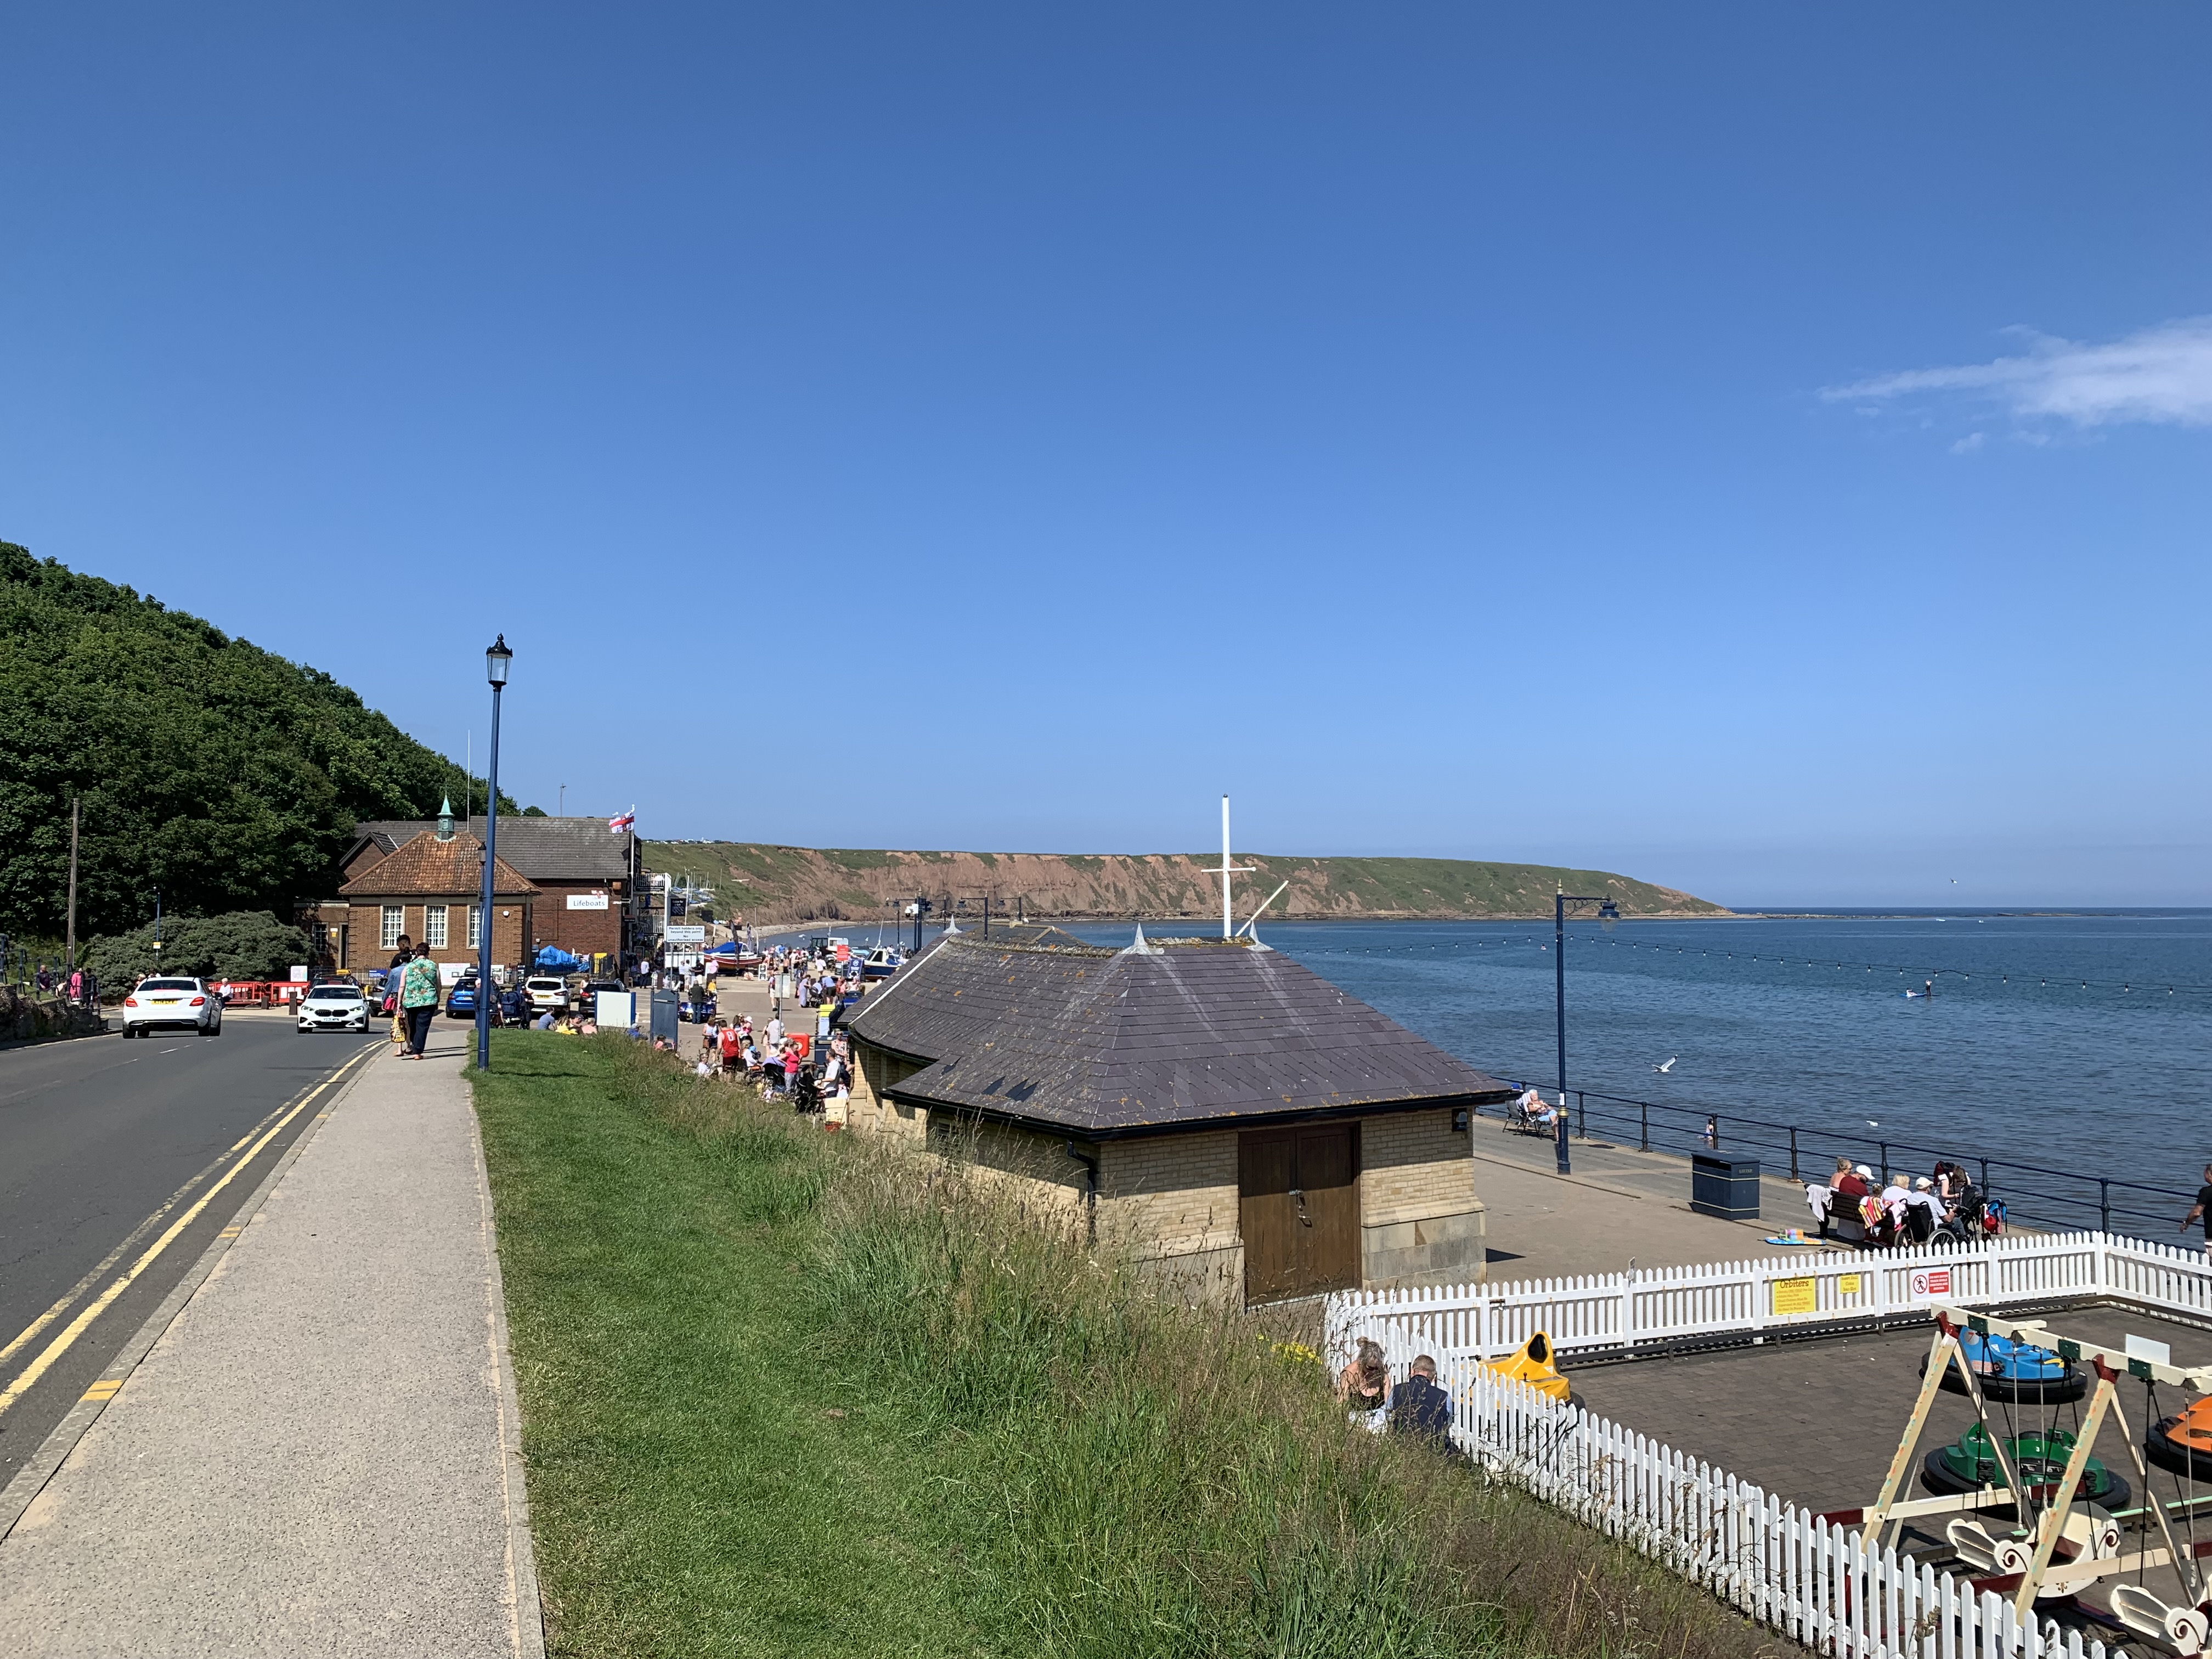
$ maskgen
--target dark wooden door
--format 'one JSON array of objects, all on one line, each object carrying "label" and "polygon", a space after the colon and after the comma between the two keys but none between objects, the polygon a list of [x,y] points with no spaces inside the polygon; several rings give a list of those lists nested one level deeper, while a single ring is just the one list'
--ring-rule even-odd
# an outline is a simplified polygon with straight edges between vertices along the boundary
[{"label": "dark wooden door", "polygon": [[1245,1249],[1247,1301],[1275,1300],[1296,1294],[1299,1224],[1291,1191],[1296,1185],[1296,1141],[1287,1133],[1242,1135],[1239,1146],[1240,1228]]},{"label": "dark wooden door", "polygon": [[1353,1288],[1360,1282],[1356,1124],[1334,1123],[1250,1133],[1239,1137],[1240,1226],[1246,1251],[1246,1299],[1257,1302]]}]

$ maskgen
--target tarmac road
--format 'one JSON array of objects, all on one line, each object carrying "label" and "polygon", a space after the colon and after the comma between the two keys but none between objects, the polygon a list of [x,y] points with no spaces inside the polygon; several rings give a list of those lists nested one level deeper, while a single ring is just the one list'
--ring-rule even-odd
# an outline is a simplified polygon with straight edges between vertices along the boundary
[{"label": "tarmac road", "polygon": [[301,1108],[304,1097],[382,1036],[375,1023],[368,1036],[298,1036],[289,1017],[239,1011],[226,1013],[220,1036],[173,1036],[125,1042],[118,1034],[0,1051],[0,1486],[9,1480],[207,1249],[330,1097]]}]

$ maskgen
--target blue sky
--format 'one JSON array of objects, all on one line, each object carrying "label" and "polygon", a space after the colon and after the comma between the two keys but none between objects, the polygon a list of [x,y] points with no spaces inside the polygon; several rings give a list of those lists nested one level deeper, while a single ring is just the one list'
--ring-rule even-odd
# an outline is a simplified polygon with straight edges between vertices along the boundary
[{"label": "blue sky", "polygon": [[2205,605],[2212,428],[2212,101],[2202,96],[2212,15],[2196,8],[1025,7],[73,7],[8,13],[0,139],[0,536],[159,597],[345,680],[421,738],[457,754],[486,720],[478,652],[496,629],[517,648],[502,779],[526,801],[639,812],[647,833],[852,845],[1131,851],[1204,847],[1224,788],[1257,851],[1425,854],[1601,864],[1738,902],[2212,902]]}]

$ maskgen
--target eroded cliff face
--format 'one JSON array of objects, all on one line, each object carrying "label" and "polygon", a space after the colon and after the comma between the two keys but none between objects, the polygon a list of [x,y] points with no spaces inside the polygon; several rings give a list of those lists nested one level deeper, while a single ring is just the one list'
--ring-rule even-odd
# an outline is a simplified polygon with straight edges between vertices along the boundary
[{"label": "eroded cliff face", "polygon": [[[1070,916],[1219,917],[1221,888],[1205,869],[1218,854],[1059,854],[816,849],[749,842],[647,842],[647,866],[714,887],[717,915],[758,923],[825,920],[861,922],[887,916],[920,894],[943,909],[950,900],[964,899],[972,912],[988,895],[994,914]],[[1236,878],[1237,915],[1241,921],[1283,881],[1290,884],[1267,913],[1282,918],[1489,918],[1549,915],[1555,890],[1613,897],[1625,915],[1722,915],[1723,908],[1682,892],[1605,872],[1462,860],[1404,858],[1301,858],[1238,854],[1236,861],[1254,870]]]}]

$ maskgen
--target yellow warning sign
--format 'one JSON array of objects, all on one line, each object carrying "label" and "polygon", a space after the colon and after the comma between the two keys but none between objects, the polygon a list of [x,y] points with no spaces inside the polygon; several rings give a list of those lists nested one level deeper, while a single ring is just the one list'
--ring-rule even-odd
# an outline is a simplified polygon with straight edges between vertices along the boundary
[{"label": "yellow warning sign", "polygon": [[1814,1312],[1816,1306],[1815,1281],[1812,1277],[1778,1279],[1772,1283],[1772,1312],[1778,1316]]},{"label": "yellow warning sign", "polygon": [[1850,1296],[1859,1294],[1862,1290],[1862,1276],[1856,1273],[1840,1275],[1838,1281],[1839,1294]]}]

